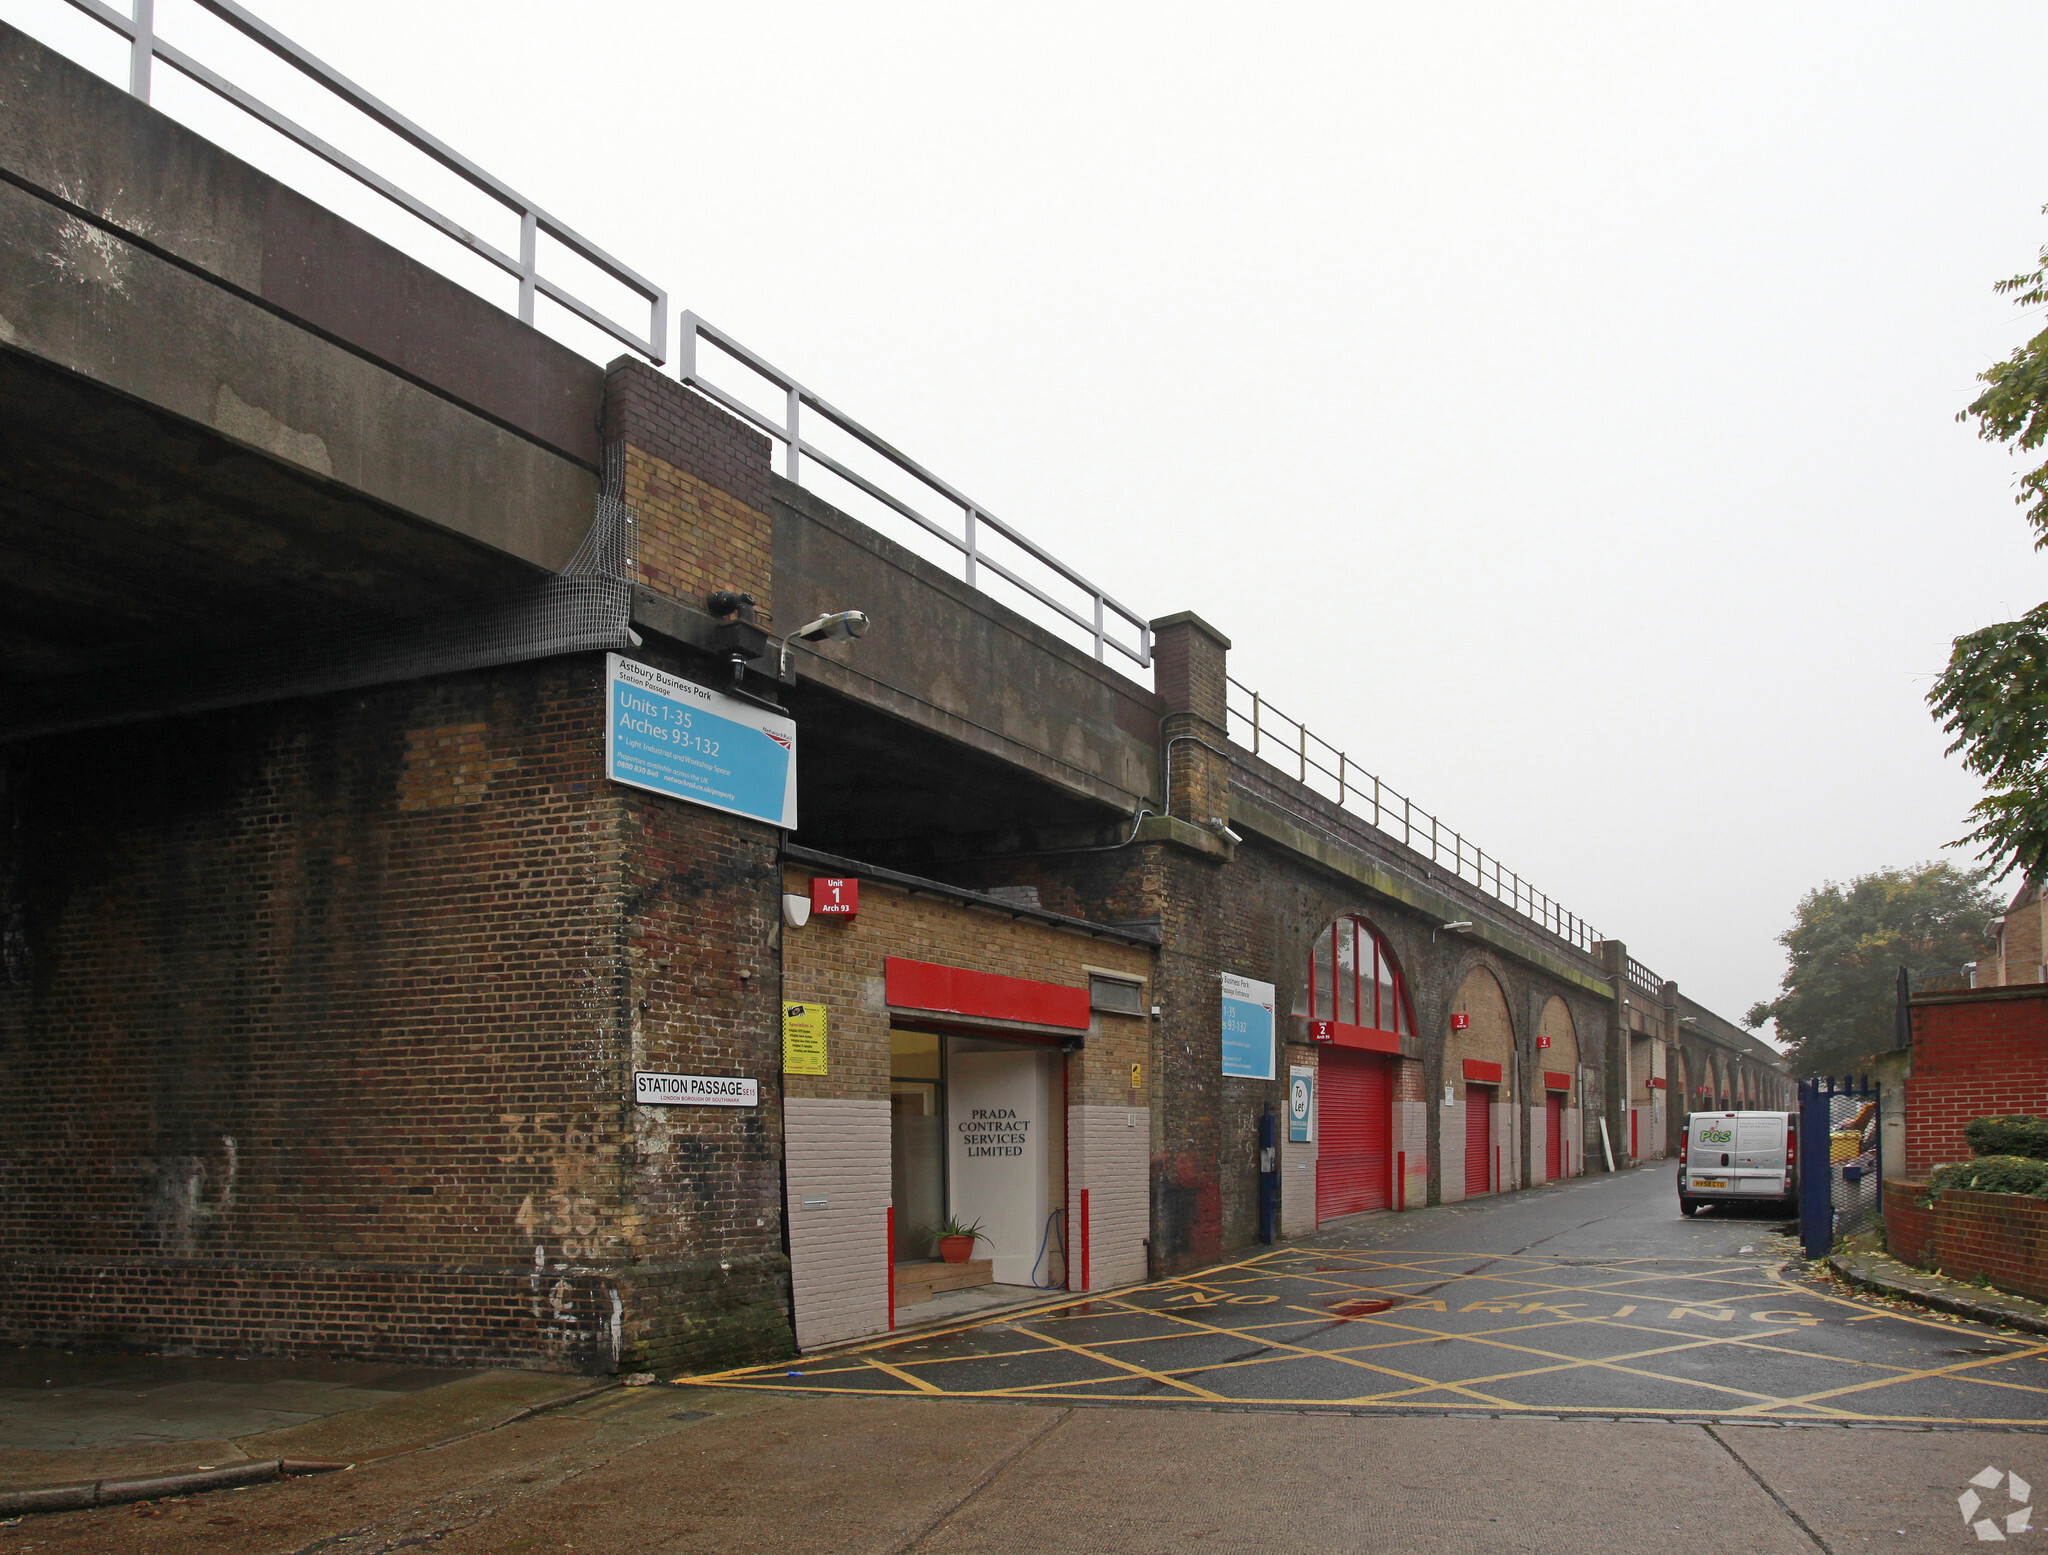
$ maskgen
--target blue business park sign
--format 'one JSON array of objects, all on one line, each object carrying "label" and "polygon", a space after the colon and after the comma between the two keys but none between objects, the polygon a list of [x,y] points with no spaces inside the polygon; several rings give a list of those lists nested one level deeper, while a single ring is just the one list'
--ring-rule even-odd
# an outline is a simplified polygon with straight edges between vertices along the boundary
[{"label": "blue business park sign", "polygon": [[788,829],[796,827],[796,732],[793,720],[613,653],[607,655],[606,771],[612,780]]}]

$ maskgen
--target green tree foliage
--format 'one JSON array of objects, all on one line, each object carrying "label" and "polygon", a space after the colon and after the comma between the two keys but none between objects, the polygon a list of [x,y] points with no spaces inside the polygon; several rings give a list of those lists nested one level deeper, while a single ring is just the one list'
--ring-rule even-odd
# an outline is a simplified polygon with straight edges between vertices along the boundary
[{"label": "green tree foliage", "polygon": [[1947,754],[1961,753],[1965,766],[1985,781],[1987,791],[1970,812],[1977,823],[1960,842],[1977,844],[2000,878],[2018,867],[2030,876],[2048,869],[2048,603],[2015,621],[2000,623],[1955,639],[1951,660],[1927,698],[1952,739]]},{"label": "green tree foliage", "polygon": [[1898,967],[1920,972],[1952,969],[1977,958],[1986,946],[1989,922],[2001,905],[1985,886],[1985,872],[1934,861],[1906,869],[1881,869],[1841,885],[1831,881],[1808,893],[1799,903],[1792,926],[1777,937],[1790,954],[1778,999],[1753,1006],[1745,1018],[1753,1028],[1775,1018],[1780,1039],[1788,1043],[1793,1071],[1800,1076],[1854,1072],[1892,1045]]},{"label": "green tree foliage", "polygon": [[[1945,732],[1954,737],[1946,753],[1961,754],[1966,767],[1985,781],[1987,793],[1971,810],[1977,825],[1960,841],[1977,844],[2000,878],[2017,867],[2030,875],[2048,870],[2048,604],[2016,620],[1990,626],[1956,639],[1949,664],[1927,697]],[[2048,440],[2048,329],[1979,376],[1988,388],[1957,417],[1977,420],[1979,436],[2023,454],[2038,452]],[[2048,461],[2021,475],[2017,500],[2037,534],[2036,548],[2048,548]],[[2048,303],[2048,247],[2041,249],[2037,268],[1994,284],[1996,291],[2031,309]]]},{"label": "green tree foliage", "polygon": [[[1958,416],[1958,421],[1977,417],[1979,436],[1987,441],[2009,444],[2016,453],[2036,452],[2048,439],[2048,330],[2043,331],[1978,377],[1988,388]],[[2048,462],[2022,474],[2016,500],[2037,532],[2037,548],[2048,548]],[[2036,269],[1993,284],[1995,292],[2012,297],[2016,305],[2031,308],[2048,304],[2048,246],[2042,247]]]}]

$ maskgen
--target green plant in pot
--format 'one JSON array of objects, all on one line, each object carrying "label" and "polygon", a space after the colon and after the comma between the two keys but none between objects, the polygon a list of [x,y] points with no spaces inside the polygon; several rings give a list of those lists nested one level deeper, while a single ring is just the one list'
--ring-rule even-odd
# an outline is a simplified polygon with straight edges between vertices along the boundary
[{"label": "green plant in pot", "polygon": [[980,1240],[990,1240],[981,1229],[983,1223],[979,1220],[965,1225],[955,1217],[950,1216],[935,1224],[920,1228],[920,1233],[936,1245],[940,1258],[949,1263],[964,1263],[970,1259],[976,1242]]}]

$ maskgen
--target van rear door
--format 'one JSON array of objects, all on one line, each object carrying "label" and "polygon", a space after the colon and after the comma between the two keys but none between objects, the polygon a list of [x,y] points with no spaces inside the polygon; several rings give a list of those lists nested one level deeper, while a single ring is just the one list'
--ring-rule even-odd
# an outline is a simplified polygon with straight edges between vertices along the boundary
[{"label": "van rear door", "polygon": [[1786,1191],[1787,1171],[1786,1149],[1787,1127],[1785,1115],[1776,1113],[1743,1114],[1735,1119],[1736,1143],[1734,1154],[1732,1192],[1782,1198]]},{"label": "van rear door", "polygon": [[1686,1166],[1689,1190],[1695,1193],[1733,1193],[1732,1163],[1736,1141],[1735,1118],[1728,1114],[1693,1114],[1690,1119]]}]

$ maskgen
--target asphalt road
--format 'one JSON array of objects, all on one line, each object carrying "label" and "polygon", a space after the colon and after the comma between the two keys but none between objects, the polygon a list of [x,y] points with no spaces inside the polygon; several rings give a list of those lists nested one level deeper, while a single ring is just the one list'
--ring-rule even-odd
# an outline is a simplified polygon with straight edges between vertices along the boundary
[{"label": "asphalt road", "polygon": [[617,1391],[483,1435],[338,1473],[178,1501],[30,1518],[0,1529],[0,1554],[384,1555],[414,1549],[442,1555],[741,1555],[1174,1552],[1644,1552],[1702,1549],[1757,1555],[1979,1550],[1974,1521],[2010,1543],[2032,1540],[2033,1485],[2048,1484],[2044,1346],[1953,1321],[1906,1316],[1776,1280],[1771,1267],[1789,1250],[1766,1219],[1680,1221],[1663,1168],[1401,1217],[1367,1218],[1203,1275],[991,1323],[683,1385]]},{"label": "asphalt road", "polygon": [[2048,1338],[1960,1333],[1954,1323],[1893,1312],[1788,1281],[1778,1269],[1795,1250],[1789,1227],[1774,1213],[1746,1209],[1679,1218],[1670,1167],[1654,1167],[1404,1216],[1360,1217],[1315,1237],[1177,1280],[779,1366],[695,1380],[725,1387],[905,1395],[1385,1412],[2027,1426],[2048,1423]]}]

